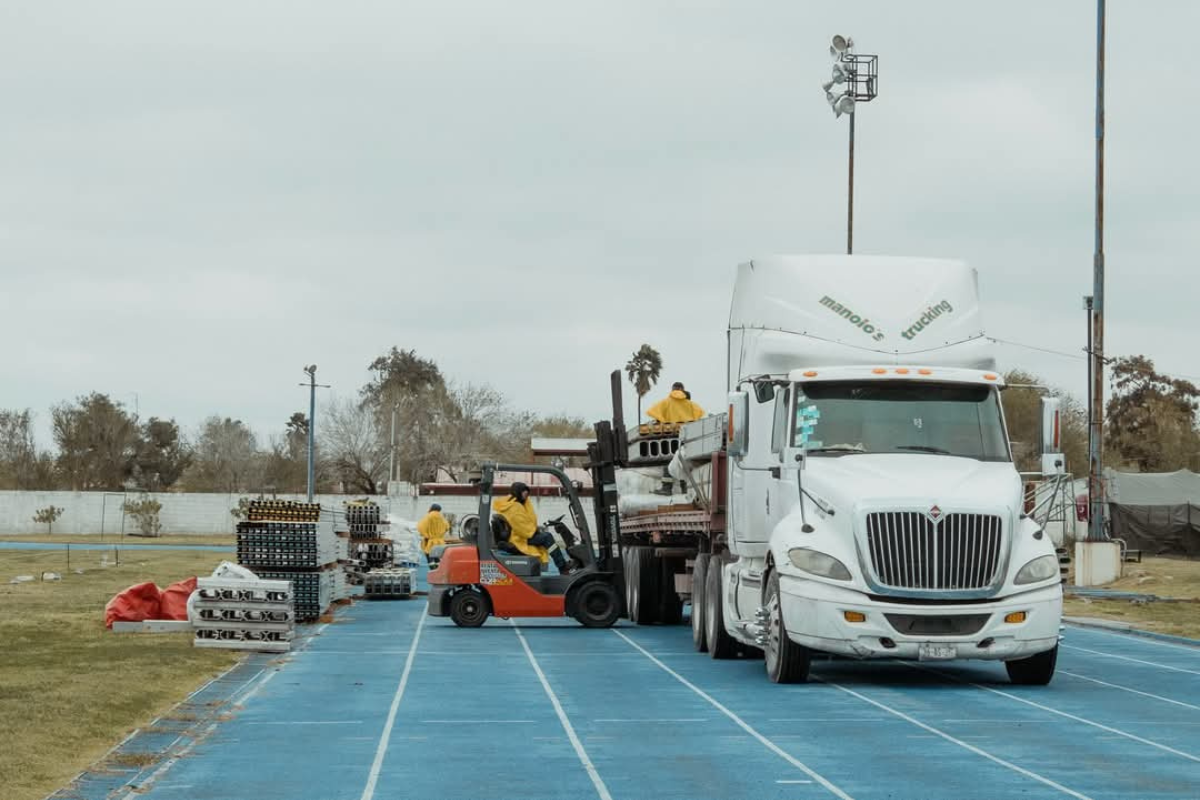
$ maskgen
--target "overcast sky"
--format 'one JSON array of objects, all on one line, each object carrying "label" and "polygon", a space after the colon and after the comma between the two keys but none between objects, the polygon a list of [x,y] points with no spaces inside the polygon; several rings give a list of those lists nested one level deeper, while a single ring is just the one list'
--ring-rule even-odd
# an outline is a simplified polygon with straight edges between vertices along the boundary
[{"label": "overcast sky", "polygon": [[[456,379],[491,383],[521,407],[598,419],[607,412],[607,375],[645,341],[661,349],[667,381],[684,380],[707,408],[724,402],[724,328],[735,264],[760,254],[841,252],[845,242],[846,119],[835,120],[821,94],[832,33],[852,34],[860,51],[880,54],[880,97],[859,112],[857,135],[855,252],[962,257],[980,270],[986,326],[995,337],[1080,354],[1087,334],[1080,300],[1092,287],[1095,2],[1043,2],[654,2],[650,0],[462,2],[59,2],[32,0],[0,5],[0,408],[34,408],[47,447],[50,405],[96,389],[148,415],[174,416],[190,431],[209,413],[241,418],[265,438],[307,402],[301,367],[316,362],[320,381],[350,395],[368,379],[367,364],[392,345],[415,349]],[[1148,353],[1164,370],[1200,376],[1194,295],[1199,203],[1193,91],[1198,69],[1180,32],[1200,29],[1200,3],[1162,1],[1110,5],[1108,52],[1108,353]],[[1086,362],[1004,346],[1000,365],[1027,367],[1082,396]]]}]

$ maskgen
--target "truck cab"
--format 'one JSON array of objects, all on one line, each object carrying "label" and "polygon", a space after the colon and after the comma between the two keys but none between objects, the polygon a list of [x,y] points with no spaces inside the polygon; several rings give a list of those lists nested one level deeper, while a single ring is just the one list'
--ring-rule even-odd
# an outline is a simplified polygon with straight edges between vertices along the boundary
[{"label": "truck cab", "polygon": [[857,256],[767,258],[739,267],[730,321],[726,536],[703,553],[705,582],[692,592],[693,607],[705,618],[704,645],[715,657],[729,656],[739,647],[765,650],[768,675],[778,682],[804,681],[814,654],[861,658],[1004,660],[1014,683],[1047,683],[1054,673],[1061,619],[1061,578],[1054,544],[1024,509],[1022,482],[1012,460],[1000,399],[1003,384],[981,325],[974,271],[961,262]]}]

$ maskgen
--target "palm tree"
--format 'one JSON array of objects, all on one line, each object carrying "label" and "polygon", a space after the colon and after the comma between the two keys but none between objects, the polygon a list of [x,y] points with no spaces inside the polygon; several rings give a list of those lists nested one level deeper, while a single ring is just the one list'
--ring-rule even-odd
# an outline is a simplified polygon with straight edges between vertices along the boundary
[{"label": "palm tree", "polygon": [[636,390],[638,399],[638,422],[642,421],[641,406],[642,399],[651,389],[658,380],[663,366],[661,357],[657,350],[647,344],[643,344],[633,355],[624,367],[629,380]]}]

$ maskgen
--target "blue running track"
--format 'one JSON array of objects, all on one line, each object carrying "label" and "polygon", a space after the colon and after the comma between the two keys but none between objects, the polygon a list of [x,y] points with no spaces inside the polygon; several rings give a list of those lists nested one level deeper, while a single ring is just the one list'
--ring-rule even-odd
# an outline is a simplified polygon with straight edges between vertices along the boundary
[{"label": "blue running track", "polygon": [[586,630],[571,622],[491,621],[482,629],[464,630],[424,614],[424,600],[359,603],[343,609],[286,657],[255,656],[184,704],[210,711],[185,731],[151,725],[122,748],[163,753],[162,759],[136,774],[100,770],[82,778],[66,797],[127,800],[622,800],[846,800],[1004,800],[1008,798],[1189,799],[1200,797],[1200,649],[1094,630],[1068,629],[1054,682],[1048,687],[1013,687],[1000,664],[818,661],[811,684],[783,687],[768,683],[760,660],[719,662],[692,651],[688,627],[638,627],[625,623],[612,630]]}]

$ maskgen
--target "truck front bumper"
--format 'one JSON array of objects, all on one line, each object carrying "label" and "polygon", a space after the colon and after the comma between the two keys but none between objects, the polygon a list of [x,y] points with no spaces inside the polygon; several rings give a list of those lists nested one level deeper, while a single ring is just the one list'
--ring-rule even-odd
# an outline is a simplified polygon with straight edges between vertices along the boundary
[{"label": "truck front bumper", "polygon": [[[1062,591],[1057,584],[990,602],[935,606],[879,601],[853,590],[791,576],[780,575],[781,608],[790,640],[814,650],[858,658],[947,658],[945,646],[952,646],[955,659],[1009,660],[1022,658],[1051,649],[1058,643],[1062,613]],[[1024,611],[1024,622],[1005,622],[1006,615]],[[850,622],[846,612],[861,614],[866,621]]]}]

